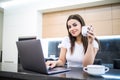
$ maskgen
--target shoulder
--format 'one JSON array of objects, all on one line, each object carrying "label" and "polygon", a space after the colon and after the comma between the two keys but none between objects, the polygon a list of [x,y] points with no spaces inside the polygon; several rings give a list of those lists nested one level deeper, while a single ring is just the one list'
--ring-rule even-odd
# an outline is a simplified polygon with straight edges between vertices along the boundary
[{"label": "shoulder", "polygon": [[70,42],[69,37],[65,36],[62,41],[59,45],[58,47],[60,48],[61,47],[68,48],[70,46]]},{"label": "shoulder", "polygon": [[68,36],[65,36],[63,39],[63,41],[65,41],[69,42],[70,40]]}]

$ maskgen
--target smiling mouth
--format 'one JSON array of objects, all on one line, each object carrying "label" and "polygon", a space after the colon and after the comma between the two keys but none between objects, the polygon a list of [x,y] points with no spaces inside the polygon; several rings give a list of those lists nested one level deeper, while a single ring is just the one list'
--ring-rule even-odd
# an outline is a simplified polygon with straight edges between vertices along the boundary
[{"label": "smiling mouth", "polygon": [[75,34],[77,31],[78,30],[75,30],[71,32],[73,33],[71,34]]},{"label": "smiling mouth", "polygon": [[75,34],[77,32],[72,32],[72,34]]}]

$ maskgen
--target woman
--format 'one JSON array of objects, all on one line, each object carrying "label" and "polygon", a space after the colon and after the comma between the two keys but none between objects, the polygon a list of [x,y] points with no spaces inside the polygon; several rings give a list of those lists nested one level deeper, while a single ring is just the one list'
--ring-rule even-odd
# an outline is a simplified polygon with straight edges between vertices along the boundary
[{"label": "woman", "polygon": [[67,20],[66,25],[68,31],[69,37],[65,37],[62,42],[59,46],[61,48],[60,53],[59,59],[56,61],[47,61],[46,64],[47,65],[51,67],[52,68],[58,66],[64,66],[64,65],[66,62],[67,60],[67,65],[70,67],[86,67],[86,66],[94,63],[94,60],[98,50],[99,50],[99,45],[98,41],[95,37],[93,32],[93,28],[89,27],[89,31],[87,32],[87,36],[83,36],[81,33],[82,29],[82,26],[85,26],[85,23],[82,17],[78,14],[73,14],[75,15],[70,15]]}]

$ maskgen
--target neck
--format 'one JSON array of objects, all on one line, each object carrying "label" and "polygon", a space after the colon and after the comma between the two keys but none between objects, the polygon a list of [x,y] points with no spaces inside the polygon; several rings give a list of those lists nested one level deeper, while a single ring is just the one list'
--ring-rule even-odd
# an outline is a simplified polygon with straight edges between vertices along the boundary
[{"label": "neck", "polygon": [[79,45],[82,41],[81,40],[81,36],[77,36],[79,37],[76,37],[76,41]]}]

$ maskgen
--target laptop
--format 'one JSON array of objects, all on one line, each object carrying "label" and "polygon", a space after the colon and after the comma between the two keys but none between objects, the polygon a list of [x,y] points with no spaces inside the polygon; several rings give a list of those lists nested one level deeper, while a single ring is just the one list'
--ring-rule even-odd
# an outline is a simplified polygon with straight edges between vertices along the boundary
[{"label": "laptop", "polygon": [[52,74],[64,72],[72,70],[70,68],[60,67],[56,67],[52,69],[48,69],[45,63],[45,59],[43,53],[42,47],[41,45],[41,41],[39,40],[26,40],[24,41],[17,41],[16,43],[18,51],[18,53],[20,57],[20,62],[23,68],[23,69],[37,72],[44,74]]}]

